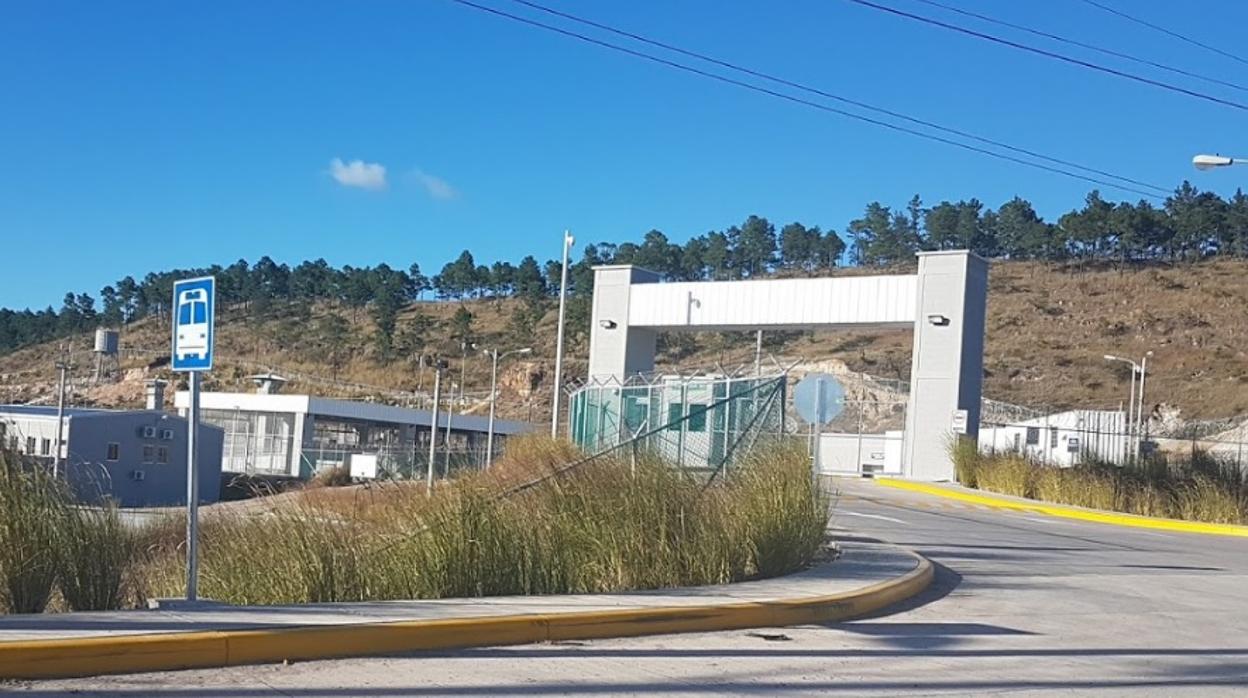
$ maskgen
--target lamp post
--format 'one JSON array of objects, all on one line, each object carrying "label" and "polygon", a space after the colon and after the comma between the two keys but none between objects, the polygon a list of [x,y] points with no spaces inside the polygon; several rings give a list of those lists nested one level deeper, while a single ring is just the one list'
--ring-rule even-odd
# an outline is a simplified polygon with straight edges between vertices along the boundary
[{"label": "lamp post", "polygon": [[1107,354],[1103,358],[1108,361],[1113,361],[1125,363],[1131,365],[1131,384],[1129,400],[1127,406],[1125,443],[1126,441],[1126,450],[1131,450],[1132,438],[1134,430],[1135,421],[1134,417],[1137,398],[1136,391],[1136,374],[1139,370],[1139,366],[1132,360]]},{"label": "lamp post", "polygon": [[1192,162],[1196,169],[1203,171],[1235,165],[1239,165],[1248,164],[1248,160],[1241,158],[1235,158],[1218,155],[1199,154],[1193,157]]},{"label": "lamp post", "polygon": [[532,350],[531,346],[513,350],[500,354],[497,348],[485,351],[486,356],[492,356],[492,363],[490,397],[490,405],[487,432],[487,446],[485,460],[485,467],[489,468],[492,463],[497,391],[497,379],[499,360],[514,354],[529,354]]},{"label": "lamp post", "polygon": [[562,385],[562,367],[565,315],[569,252],[574,243],[574,238],[570,232],[565,230],[563,241],[561,276],[559,302],[555,367],[553,404],[551,420],[551,438],[557,437],[559,413]]},{"label": "lamp post", "polygon": [[1140,367],[1140,383],[1138,395],[1138,405],[1135,411],[1137,443],[1143,433],[1143,427],[1145,423],[1143,417],[1145,382],[1147,374],[1147,365],[1149,357],[1153,355],[1153,351],[1148,351],[1142,359]]}]

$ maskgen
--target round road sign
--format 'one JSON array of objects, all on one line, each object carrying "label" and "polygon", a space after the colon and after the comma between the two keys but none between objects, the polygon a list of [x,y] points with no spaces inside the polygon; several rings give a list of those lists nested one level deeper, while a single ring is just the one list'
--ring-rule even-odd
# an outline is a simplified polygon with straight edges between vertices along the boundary
[{"label": "round road sign", "polygon": [[794,403],[799,416],[809,424],[824,424],[836,418],[844,410],[845,392],[840,382],[830,374],[816,373],[805,376],[794,388]]}]

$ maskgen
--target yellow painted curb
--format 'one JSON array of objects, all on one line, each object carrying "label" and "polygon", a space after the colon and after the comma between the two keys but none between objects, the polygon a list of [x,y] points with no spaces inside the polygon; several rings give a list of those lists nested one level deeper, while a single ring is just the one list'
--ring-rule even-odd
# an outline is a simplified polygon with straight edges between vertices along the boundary
[{"label": "yellow painted curb", "polygon": [[1141,516],[1100,510],[1084,509],[1035,501],[1022,501],[926,483],[886,478],[875,478],[876,482],[883,486],[922,493],[955,500],[1006,509],[1046,514],[1051,516],[1113,525],[1176,532],[1243,537],[1248,537],[1248,526],[1199,522]]},{"label": "yellow painted curb", "polygon": [[412,651],[520,644],[550,641],[712,631],[841,621],[864,615],[917,595],[930,584],[935,574],[931,562],[912,553],[917,560],[917,567],[904,575],[850,592],[800,599],[673,607],[337,625],[305,626],[256,630],[231,630],[6,642],[0,642],[0,677],[8,679],[52,678],[228,666],[290,660],[308,660],[388,654]]}]

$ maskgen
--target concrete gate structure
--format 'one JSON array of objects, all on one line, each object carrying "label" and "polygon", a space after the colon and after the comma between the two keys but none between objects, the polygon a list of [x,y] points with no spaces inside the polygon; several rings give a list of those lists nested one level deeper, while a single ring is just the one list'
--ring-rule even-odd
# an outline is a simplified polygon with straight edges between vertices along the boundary
[{"label": "concrete gate structure", "polygon": [[591,381],[624,380],[627,376],[654,371],[657,331],[710,331],[799,330],[836,327],[849,328],[908,327],[914,328],[911,383],[902,451],[902,472],[908,478],[932,481],[955,479],[948,447],[956,432],[977,439],[980,414],[988,262],[968,251],[919,252],[917,274],[815,278],[660,283],[656,273],[629,265],[596,266],[588,374]]}]

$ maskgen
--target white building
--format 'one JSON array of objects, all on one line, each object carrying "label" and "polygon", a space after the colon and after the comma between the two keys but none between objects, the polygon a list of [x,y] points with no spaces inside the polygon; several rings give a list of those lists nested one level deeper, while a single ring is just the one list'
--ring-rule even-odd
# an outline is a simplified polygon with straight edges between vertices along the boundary
[{"label": "white building", "polygon": [[978,442],[980,451],[986,453],[1016,453],[1043,462],[1066,467],[1094,460],[1122,463],[1128,451],[1128,432],[1126,416],[1122,410],[1072,410],[1004,425],[981,424]]},{"label": "white building", "polygon": [[[355,456],[358,467],[373,468],[393,478],[423,477],[428,461],[431,412],[381,404],[276,392],[283,380],[271,375],[264,380],[258,393],[201,392],[200,397],[201,420],[225,430],[221,469],[225,472],[279,475],[306,478],[325,468],[350,467]],[[435,469],[442,472],[459,467],[479,467],[485,463],[488,418],[483,416],[452,414],[439,410]],[[496,419],[494,449],[499,453],[508,436],[533,431],[528,423]],[[177,392],[174,403],[180,414],[186,415],[190,395],[185,391]]]}]

